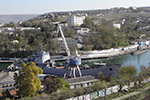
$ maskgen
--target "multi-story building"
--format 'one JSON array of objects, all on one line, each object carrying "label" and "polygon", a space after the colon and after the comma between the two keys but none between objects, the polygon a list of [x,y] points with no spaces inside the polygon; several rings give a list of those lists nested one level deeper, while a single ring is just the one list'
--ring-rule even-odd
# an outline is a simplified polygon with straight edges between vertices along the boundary
[{"label": "multi-story building", "polygon": [[[77,47],[77,41],[74,39],[70,38],[66,38],[67,45],[70,47]],[[56,44],[61,46],[62,49],[65,49],[65,46],[62,38],[55,38],[54,40]]]},{"label": "multi-story building", "polygon": [[82,23],[83,25],[84,19],[87,17],[83,16],[77,16],[74,15],[67,17],[67,23],[69,23],[73,26],[80,26]]},{"label": "multi-story building", "polygon": [[15,84],[14,77],[14,73],[16,72],[7,72],[9,73],[5,72],[1,72],[0,75],[0,91],[10,90],[16,87],[13,85]]},{"label": "multi-story building", "polygon": [[88,28],[75,27],[74,29],[76,33],[76,35],[87,35],[88,32],[89,34],[90,29]]}]

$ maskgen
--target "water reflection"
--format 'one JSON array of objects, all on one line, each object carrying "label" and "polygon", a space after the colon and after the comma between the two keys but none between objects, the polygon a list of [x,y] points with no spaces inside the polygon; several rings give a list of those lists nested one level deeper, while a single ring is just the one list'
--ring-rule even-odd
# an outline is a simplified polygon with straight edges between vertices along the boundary
[{"label": "water reflection", "polygon": [[97,63],[102,61],[103,62],[107,63],[108,64],[122,64],[122,66],[125,66],[132,65],[136,67],[138,71],[140,71],[140,67],[141,65],[144,66],[148,67],[149,66],[150,58],[150,50],[147,51],[147,52],[137,55],[133,55],[129,54],[116,57],[104,59],[100,59],[88,60],[82,61],[82,64],[88,64],[89,66],[94,63],[97,62]]}]

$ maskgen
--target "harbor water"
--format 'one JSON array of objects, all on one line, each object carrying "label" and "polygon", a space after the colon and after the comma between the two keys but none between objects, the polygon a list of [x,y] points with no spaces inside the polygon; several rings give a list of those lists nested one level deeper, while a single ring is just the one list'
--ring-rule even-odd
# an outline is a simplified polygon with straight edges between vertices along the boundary
[{"label": "harbor water", "polygon": [[150,63],[150,50],[147,50],[147,52],[141,54],[135,55],[128,54],[120,56],[110,58],[102,59],[96,59],[86,60],[82,61],[83,66],[85,64],[86,64],[90,65],[95,63],[99,63],[101,62],[105,63],[109,65],[110,64],[121,64],[122,66],[126,66],[131,65],[135,66],[138,71],[140,71],[140,66],[144,66],[148,67]]}]

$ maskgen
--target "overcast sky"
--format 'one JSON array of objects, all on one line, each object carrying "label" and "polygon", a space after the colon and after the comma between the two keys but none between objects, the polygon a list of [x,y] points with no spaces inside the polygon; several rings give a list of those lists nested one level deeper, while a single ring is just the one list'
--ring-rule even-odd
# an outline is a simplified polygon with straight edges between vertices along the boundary
[{"label": "overcast sky", "polygon": [[137,7],[146,6],[150,6],[150,0],[1,0],[0,3],[0,14],[41,14],[49,12],[60,11],[65,11],[80,10],[84,10],[99,9],[103,9],[117,7],[131,7],[129,6]]}]

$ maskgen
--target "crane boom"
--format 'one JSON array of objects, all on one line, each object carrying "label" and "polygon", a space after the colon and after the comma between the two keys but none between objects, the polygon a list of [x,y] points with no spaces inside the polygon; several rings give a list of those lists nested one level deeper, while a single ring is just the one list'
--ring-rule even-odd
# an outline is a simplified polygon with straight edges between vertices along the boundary
[{"label": "crane boom", "polygon": [[68,57],[70,57],[71,56],[70,51],[67,44],[66,40],[63,33],[62,29],[58,23],[58,29],[60,32],[64,43],[66,52]]}]

